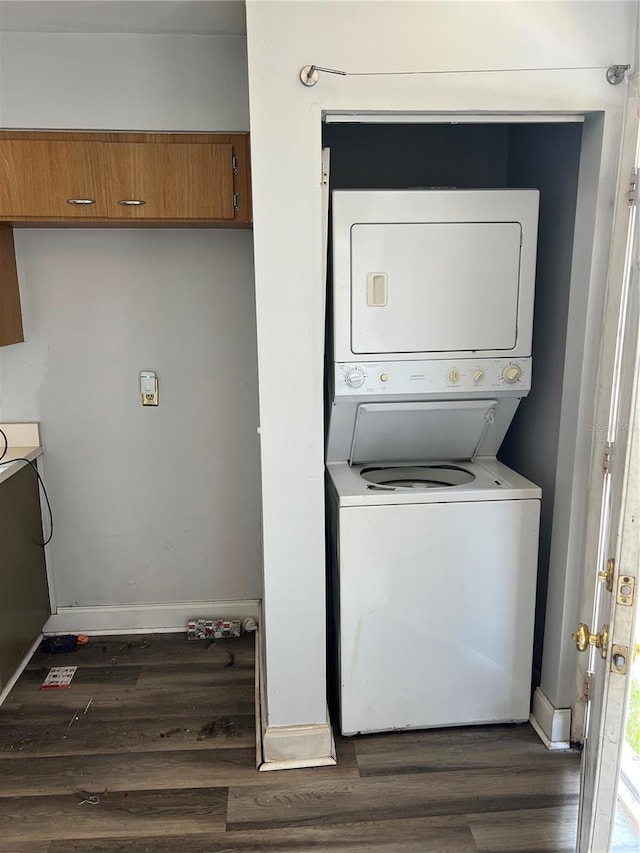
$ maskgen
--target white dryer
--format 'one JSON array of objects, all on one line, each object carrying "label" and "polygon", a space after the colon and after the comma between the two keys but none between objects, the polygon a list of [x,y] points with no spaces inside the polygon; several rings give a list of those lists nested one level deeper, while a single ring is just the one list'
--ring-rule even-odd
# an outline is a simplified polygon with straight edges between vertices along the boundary
[{"label": "white dryer", "polygon": [[541,490],[495,458],[520,401],[531,388],[531,350],[538,198],[536,190],[409,190],[333,192],[333,325],[327,443],[328,496],[334,630],[342,732],[346,734],[394,729],[524,720],[528,719]]},{"label": "white dryer", "polygon": [[529,359],[531,351],[539,195],[538,190],[344,190],[332,192],[333,359],[336,363],[420,360],[496,358]]}]

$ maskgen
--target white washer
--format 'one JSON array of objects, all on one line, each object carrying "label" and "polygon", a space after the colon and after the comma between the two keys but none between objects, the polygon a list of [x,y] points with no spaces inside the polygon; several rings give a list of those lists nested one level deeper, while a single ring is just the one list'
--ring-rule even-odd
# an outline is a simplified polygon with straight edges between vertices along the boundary
[{"label": "white washer", "polygon": [[[541,490],[493,458],[471,462],[424,463],[395,465],[328,463],[328,471],[335,630],[337,639],[341,730],[346,735],[387,730],[527,720],[529,714],[532,648]],[[457,484],[420,487],[420,477],[441,483]]]}]

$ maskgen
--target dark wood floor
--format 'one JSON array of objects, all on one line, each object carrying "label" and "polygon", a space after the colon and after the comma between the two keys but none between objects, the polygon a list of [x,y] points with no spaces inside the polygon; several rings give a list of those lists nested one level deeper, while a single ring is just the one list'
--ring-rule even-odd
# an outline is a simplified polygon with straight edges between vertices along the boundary
[{"label": "dark wood floor", "polygon": [[[0,711],[0,853],[116,853],[120,851],[164,853],[308,853],[446,853],[574,851],[580,757],[575,753],[553,754],[546,751],[528,725],[472,728],[337,739],[338,766],[305,770],[259,773],[255,766],[254,671],[253,636],[214,643],[189,641],[175,634],[91,640],[88,646],[57,656],[36,655]],[[70,689],[39,690],[50,666],[79,666]],[[81,802],[87,794],[98,797],[98,803]]]}]

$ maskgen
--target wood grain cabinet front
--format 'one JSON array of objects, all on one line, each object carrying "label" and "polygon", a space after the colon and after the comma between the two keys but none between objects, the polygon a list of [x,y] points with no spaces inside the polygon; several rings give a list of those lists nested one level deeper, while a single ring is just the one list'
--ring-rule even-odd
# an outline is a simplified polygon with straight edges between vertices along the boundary
[{"label": "wood grain cabinet front", "polygon": [[29,140],[0,138],[0,219],[49,218],[64,219],[106,217],[107,213],[100,149],[95,143],[73,140]]},{"label": "wood grain cabinet front", "polygon": [[5,685],[41,631],[50,613],[48,586],[44,550],[38,480],[30,465],[25,466],[0,484],[0,689]]},{"label": "wood grain cabinet front", "polygon": [[190,219],[216,221],[234,219],[233,148],[231,144],[133,142],[115,142],[102,144],[106,178],[105,185],[108,218],[141,219]]},{"label": "wood grain cabinet front", "polygon": [[251,212],[248,134],[109,133],[32,131],[0,131],[0,222],[40,224],[61,223],[143,221],[158,224],[195,222],[214,227],[251,225]]},{"label": "wood grain cabinet front", "polygon": [[[0,222],[0,347],[22,342],[24,341],[20,296],[15,255],[15,250],[12,226]],[[0,562],[1,560],[1,541],[0,543]]]}]

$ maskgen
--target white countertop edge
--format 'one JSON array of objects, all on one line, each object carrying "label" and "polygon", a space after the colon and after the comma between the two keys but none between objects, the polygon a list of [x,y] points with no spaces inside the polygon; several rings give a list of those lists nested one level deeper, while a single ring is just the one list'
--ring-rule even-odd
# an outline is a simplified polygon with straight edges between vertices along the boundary
[{"label": "white countertop edge", "polygon": [[[7,451],[0,464],[0,483],[7,479],[23,467],[26,463],[16,460],[23,459],[33,461],[43,454],[42,446],[10,446]],[[0,447],[1,452],[3,444]]]}]

